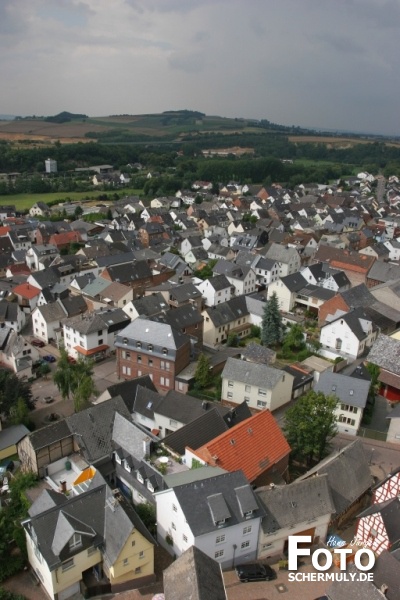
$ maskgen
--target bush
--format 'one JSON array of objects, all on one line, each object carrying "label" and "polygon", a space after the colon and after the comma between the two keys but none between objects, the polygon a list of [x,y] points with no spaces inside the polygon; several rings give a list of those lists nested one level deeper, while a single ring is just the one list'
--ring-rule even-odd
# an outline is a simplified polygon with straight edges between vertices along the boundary
[{"label": "bush", "polygon": [[260,338],[261,336],[261,328],[259,327],[260,326],[252,325],[250,329],[250,337],[255,338]]},{"label": "bush", "polygon": [[[15,556],[9,555],[6,560],[0,560],[0,582],[5,580],[19,572],[23,569],[25,565],[25,561],[24,557],[20,556]],[[0,594],[0,599],[3,600],[3,598]]]}]

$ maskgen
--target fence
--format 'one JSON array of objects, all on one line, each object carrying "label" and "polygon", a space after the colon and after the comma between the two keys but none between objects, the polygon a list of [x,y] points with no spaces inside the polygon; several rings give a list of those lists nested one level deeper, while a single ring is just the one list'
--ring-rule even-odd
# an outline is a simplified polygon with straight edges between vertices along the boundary
[{"label": "fence", "polygon": [[377,440],[380,441],[386,441],[387,435],[387,433],[371,429],[361,427],[359,430],[358,435],[360,437],[364,437]]}]

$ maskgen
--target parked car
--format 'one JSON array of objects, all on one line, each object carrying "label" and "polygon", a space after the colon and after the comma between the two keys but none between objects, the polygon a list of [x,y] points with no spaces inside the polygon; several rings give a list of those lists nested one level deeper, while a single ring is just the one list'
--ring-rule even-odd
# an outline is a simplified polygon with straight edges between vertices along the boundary
[{"label": "parked car", "polygon": [[47,396],[43,398],[43,402],[47,404],[49,404],[53,402],[54,400],[53,396]]},{"label": "parked car", "polygon": [[44,361],[52,363],[56,361],[56,358],[52,355],[47,355],[43,356],[43,358]]},{"label": "parked car", "polygon": [[11,472],[14,468],[14,464],[13,460],[9,459],[5,459],[0,462],[0,481],[3,481],[5,474],[10,471]]},{"label": "parked car", "polygon": [[237,565],[235,569],[239,579],[241,582],[258,581],[264,580],[267,581],[273,580],[277,577],[276,573],[270,566],[256,563],[249,563],[247,564]]},{"label": "parked car", "polygon": [[43,341],[35,339],[34,338],[31,342],[31,345],[36,347],[40,347],[41,348],[45,346],[45,343]]}]

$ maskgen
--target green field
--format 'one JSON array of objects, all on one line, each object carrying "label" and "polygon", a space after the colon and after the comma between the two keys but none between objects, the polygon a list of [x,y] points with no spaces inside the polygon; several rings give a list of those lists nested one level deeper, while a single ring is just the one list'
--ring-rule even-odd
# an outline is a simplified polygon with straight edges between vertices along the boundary
[{"label": "green field", "polygon": [[58,200],[61,202],[67,200],[73,201],[92,200],[99,199],[100,202],[107,202],[107,200],[101,200],[99,196],[107,195],[109,200],[114,201],[114,193],[118,193],[121,198],[125,196],[130,196],[134,195],[139,196],[143,194],[143,190],[139,189],[127,189],[116,191],[109,190],[109,192],[96,190],[97,191],[79,192],[57,192],[45,194],[27,194],[5,195],[0,195],[0,205],[11,205],[15,206],[17,210],[23,210],[31,208],[35,203],[39,201],[46,203],[53,202]]}]

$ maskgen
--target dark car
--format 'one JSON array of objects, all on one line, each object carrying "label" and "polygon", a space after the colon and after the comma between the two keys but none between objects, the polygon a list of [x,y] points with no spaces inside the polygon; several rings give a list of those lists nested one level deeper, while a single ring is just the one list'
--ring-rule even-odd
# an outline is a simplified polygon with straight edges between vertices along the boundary
[{"label": "dark car", "polygon": [[52,355],[47,355],[43,356],[43,358],[44,361],[52,363],[56,361],[56,358]]},{"label": "dark car", "polygon": [[258,581],[263,580],[268,581],[272,580],[276,578],[276,573],[270,566],[261,564],[253,563],[247,563],[249,564],[237,565],[235,569],[239,579],[241,582]]},{"label": "dark car", "polygon": [[45,346],[45,343],[43,341],[35,339],[34,338],[31,342],[31,345],[36,347],[40,347],[41,348]]}]

